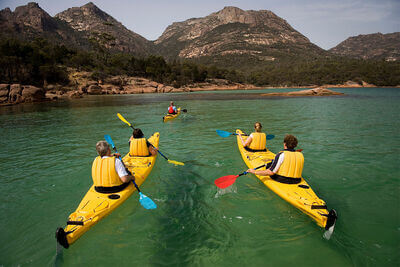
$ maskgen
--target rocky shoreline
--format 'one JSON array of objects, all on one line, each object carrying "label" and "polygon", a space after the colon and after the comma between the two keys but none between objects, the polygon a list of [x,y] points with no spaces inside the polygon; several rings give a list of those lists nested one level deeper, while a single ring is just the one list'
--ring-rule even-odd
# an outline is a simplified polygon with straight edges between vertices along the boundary
[{"label": "rocky shoreline", "polygon": [[[10,84],[0,84],[0,105],[11,105],[23,103],[53,101],[61,99],[80,98],[86,95],[128,94],[157,93],[166,93],[189,92],[203,91],[226,90],[243,90],[277,88],[289,88],[287,87],[258,87],[253,85],[234,83],[221,79],[209,79],[202,83],[191,84],[183,87],[177,88],[152,81],[144,78],[124,76],[114,76],[100,81],[96,81],[90,78],[91,72],[71,72],[69,76],[70,82],[67,86],[48,84],[41,88],[32,85]],[[325,88],[365,87],[375,87],[375,86],[364,82],[361,84],[350,81],[340,85],[325,85],[321,87],[315,86],[311,89],[293,92],[281,93],[275,93],[261,94],[264,96],[313,96],[340,95],[343,93],[334,92]]]}]

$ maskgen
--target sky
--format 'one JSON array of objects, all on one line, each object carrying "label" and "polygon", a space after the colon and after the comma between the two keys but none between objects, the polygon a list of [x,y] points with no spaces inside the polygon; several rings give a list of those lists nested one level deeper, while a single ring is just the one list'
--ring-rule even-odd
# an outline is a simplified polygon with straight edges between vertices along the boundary
[{"label": "sky", "polygon": [[[220,10],[226,6],[234,6],[246,10],[269,10],[285,20],[295,29],[305,36],[313,43],[326,50],[334,47],[349,37],[361,34],[400,32],[400,0],[229,0],[134,0],[91,0],[94,4],[120,22],[126,27],[149,40],[156,40],[170,24],[193,18],[203,17]],[[40,7],[53,16],[71,7],[81,6],[89,2],[89,0],[36,0]],[[20,0],[0,0],[0,10],[9,7],[13,12],[16,6],[24,5],[32,1]]]}]

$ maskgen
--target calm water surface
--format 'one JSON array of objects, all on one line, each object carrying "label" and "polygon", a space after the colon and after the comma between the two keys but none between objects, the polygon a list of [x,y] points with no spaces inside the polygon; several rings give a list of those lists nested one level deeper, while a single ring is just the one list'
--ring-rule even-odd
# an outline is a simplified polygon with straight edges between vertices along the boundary
[{"label": "calm water surface", "polygon": [[[293,266],[313,266],[400,266],[400,174],[399,170],[400,130],[399,114],[400,90],[388,88],[364,88],[360,89],[339,89],[345,96],[302,98],[261,98],[260,93],[280,90],[103,96],[94,96],[72,101],[0,107],[0,190],[0,266],[100,266],[116,264],[127,266]],[[185,162],[185,166],[175,167],[159,157],[152,172],[142,187],[142,191],[157,203],[158,209],[149,212],[141,207],[136,193],[114,212],[95,226],[67,250],[57,254],[54,233],[58,226],[64,226],[68,215],[74,211],[91,184],[91,164],[96,155],[95,143],[109,133],[122,154],[128,153],[128,139],[132,131],[116,117],[118,112],[149,136],[155,131],[161,132],[160,150],[171,159]],[[238,151],[235,138],[221,138],[215,133],[216,129],[234,131],[237,127],[250,132],[255,121],[262,122],[265,132],[277,136],[267,144],[274,153],[281,149],[284,135],[290,133],[297,136],[305,157],[304,176],[317,194],[326,201],[329,208],[335,208],[339,215],[335,230],[330,240],[323,239],[324,230],[316,225],[310,218],[281,199],[267,188],[253,174],[239,178],[229,194],[219,195],[213,181],[220,176],[240,173],[247,169]],[[170,123],[163,123],[161,118],[171,100],[189,111]]]}]

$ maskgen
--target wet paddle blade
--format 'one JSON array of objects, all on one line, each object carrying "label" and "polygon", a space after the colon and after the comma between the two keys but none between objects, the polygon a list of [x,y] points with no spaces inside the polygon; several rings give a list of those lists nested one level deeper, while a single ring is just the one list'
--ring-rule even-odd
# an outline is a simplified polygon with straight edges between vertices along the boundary
[{"label": "wet paddle blade", "polygon": [[169,160],[168,158],[168,162],[175,165],[179,165],[183,166],[184,164],[184,163],[172,160]]},{"label": "wet paddle blade", "polygon": [[274,135],[267,135],[266,138],[266,140],[270,140],[274,138],[276,136]]},{"label": "wet paddle blade", "polygon": [[220,130],[216,130],[217,134],[222,137],[228,137],[232,134],[229,132]]},{"label": "wet paddle blade", "polygon": [[110,135],[104,135],[104,137],[108,144],[109,143],[111,145],[114,150],[115,146],[112,139],[111,139]]},{"label": "wet paddle blade", "polygon": [[139,192],[140,197],[139,200],[142,206],[146,209],[156,209],[157,207],[157,205],[148,197],[141,192]]},{"label": "wet paddle blade", "polygon": [[219,188],[223,189],[228,187],[235,183],[236,180],[239,175],[227,175],[229,176],[224,176],[219,178],[215,180],[215,185]]},{"label": "wet paddle blade", "polygon": [[187,111],[187,109],[183,109],[182,112],[186,113]]},{"label": "wet paddle blade", "polygon": [[133,126],[119,113],[117,113],[118,118],[125,123],[130,126]]}]

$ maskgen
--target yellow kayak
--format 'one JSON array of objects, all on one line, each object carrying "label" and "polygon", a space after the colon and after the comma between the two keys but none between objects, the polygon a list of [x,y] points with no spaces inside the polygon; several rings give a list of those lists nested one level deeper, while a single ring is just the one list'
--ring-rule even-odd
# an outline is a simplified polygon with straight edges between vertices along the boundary
[{"label": "yellow kayak", "polygon": [[[94,190],[94,184],[90,188],[75,211],[69,217],[65,228],[58,228],[56,232],[56,238],[58,243],[67,249],[72,244],[94,225],[109,214],[119,206],[137,190],[131,182],[126,188],[119,192],[115,193],[100,193]],[[130,171],[135,173],[135,180],[137,185],[140,186],[146,179],[150,173],[154,165],[157,155],[146,157],[132,157],[128,154],[123,159],[124,164]],[[159,133],[157,132],[147,140],[153,145],[158,148],[159,140]]]},{"label": "yellow kayak", "polygon": [[168,114],[163,117],[163,122],[166,122],[171,120],[174,119],[179,116],[181,112],[181,108],[179,108],[178,107],[177,112],[176,114]]},{"label": "yellow kayak", "polygon": [[[328,229],[333,226],[336,220],[336,213],[334,210],[328,211],[326,204],[323,200],[318,197],[304,179],[302,177],[300,183],[294,184],[288,184],[276,181],[269,176],[262,176],[256,175],[267,187],[288,202],[312,218],[321,227]],[[268,150],[265,152],[250,152],[244,149],[239,136],[237,136],[238,147],[244,161],[249,168],[254,168],[266,163],[270,162],[274,159],[275,154]],[[236,134],[241,133],[244,141],[248,138],[241,130],[237,129]],[[265,170],[265,166],[259,169],[261,170]]]}]

